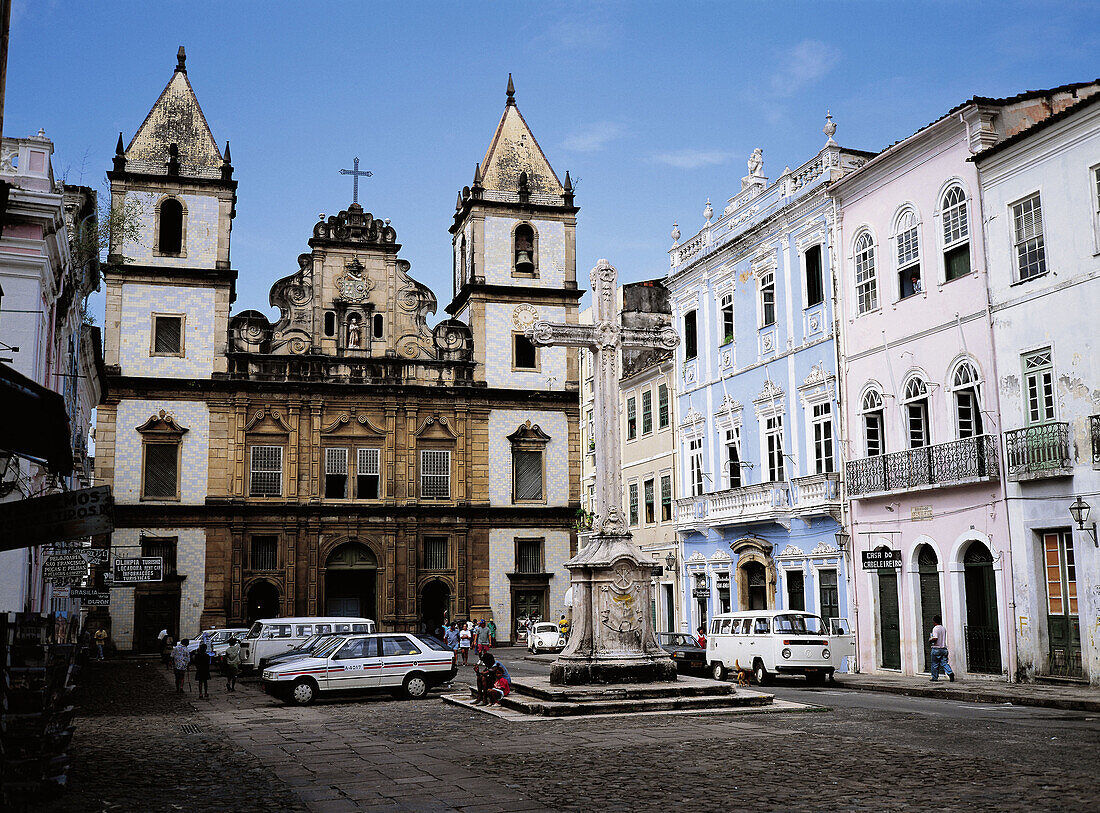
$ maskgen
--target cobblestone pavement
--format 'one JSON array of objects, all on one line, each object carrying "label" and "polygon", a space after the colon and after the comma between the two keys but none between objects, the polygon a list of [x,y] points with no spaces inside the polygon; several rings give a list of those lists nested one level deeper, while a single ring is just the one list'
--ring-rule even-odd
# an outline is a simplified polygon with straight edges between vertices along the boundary
[{"label": "cobblestone pavement", "polygon": [[[761,810],[910,811],[925,807],[950,810],[1025,810],[1095,809],[1100,787],[1095,767],[1100,756],[1100,717],[1036,709],[979,708],[947,701],[881,695],[865,692],[796,690],[799,699],[834,706],[827,712],[759,714],[673,714],[647,717],[511,722],[442,703],[437,697],[413,702],[381,697],[328,699],[306,709],[285,706],[264,695],[253,680],[229,696],[216,680],[212,700],[175,699],[159,666],[132,662],[98,668],[115,683],[93,693],[99,699],[121,694],[123,702],[99,703],[93,716],[78,720],[73,783],[62,810],[298,810],[290,792],[313,811],[398,810],[524,811]],[[219,792],[235,787],[238,803],[201,799],[204,787]],[[198,722],[204,734],[181,735],[179,722]],[[548,668],[509,660],[514,672]],[[465,669],[455,684],[470,680],[473,670]]]}]

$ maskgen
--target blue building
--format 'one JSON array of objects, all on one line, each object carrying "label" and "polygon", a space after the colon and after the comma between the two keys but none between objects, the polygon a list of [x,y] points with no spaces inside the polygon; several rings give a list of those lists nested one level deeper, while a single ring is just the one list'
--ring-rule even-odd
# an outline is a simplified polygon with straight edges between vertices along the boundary
[{"label": "blue building", "polygon": [[762,151],[754,152],[740,190],[717,219],[708,200],[704,228],[681,244],[679,229],[674,227],[669,278],[674,323],[681,327],[683,341],[678,349],[677,438],[679,495],[675,507],[688,629],[694,630],[714,613],[739,610],[788,608],[814,612],[827,620],[848,618],[847,556],[836,536],[843,526],[833,279],[834,260],[830,243],[831,206],[824,193],[826,183],[863,164],[871,154],[840,148],[832,138],[836,126],[828,119],[826,145],[812,160],[770,183],[762,172]]}]

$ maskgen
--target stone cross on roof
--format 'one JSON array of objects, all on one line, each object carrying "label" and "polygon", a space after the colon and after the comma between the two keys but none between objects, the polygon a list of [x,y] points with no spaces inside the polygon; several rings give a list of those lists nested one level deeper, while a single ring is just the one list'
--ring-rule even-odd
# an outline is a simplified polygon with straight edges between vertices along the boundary
[{"label": "stone cross on roof", "polygon": [[360,176],[366,177],[370,177],[374,174],[370,171],[359,171],[360,158],[354,157],[353,169],[340,169],[339,172],[342,175],[353,175],[353,204],[358,204],[358,180]]},{"label": "stone cross on roof", "polygon": [[600,259],[589,275],[594,305],[594,321],[592,325],[562,324],[538,321],[527,330],[527,334],[536,345],[570,346],[588,349],[594,355],[594,403],[596,490],[596,522],[594,528],[597,534],[625,534],[627,526],[621,510],[621,466],[619,416],[618,354],[621,347],[642,347],[671,350],[680,343],[679,336],[671,326],[656,328],[625,328],[621,326],[616,309],[617,270],[605,259]]}]

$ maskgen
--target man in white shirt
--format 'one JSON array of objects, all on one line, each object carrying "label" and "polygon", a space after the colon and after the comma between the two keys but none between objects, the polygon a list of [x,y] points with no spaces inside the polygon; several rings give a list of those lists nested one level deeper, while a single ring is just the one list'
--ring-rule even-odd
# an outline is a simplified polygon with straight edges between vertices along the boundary
[{"label": "man in white shirt", "polygon": [[937,682],[941,668],[951,681],[955,681],[955,675],[948,662],[948,649],[946,643],[946,630],[939,615],[934,615],[933,620],[934,625],[929,639],[931,644],[931,682]]}]

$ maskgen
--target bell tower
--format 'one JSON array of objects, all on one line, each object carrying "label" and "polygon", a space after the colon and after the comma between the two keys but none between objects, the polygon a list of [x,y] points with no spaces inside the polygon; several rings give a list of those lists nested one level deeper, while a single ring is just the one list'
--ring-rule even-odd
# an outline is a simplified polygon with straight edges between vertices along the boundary
[{"label": "bell tower", "polygon": [[576,279],[576,207],[569,173],[560,181],[517,106],[513,81],[509,74],[505,108],[483,160],[475,167],[472,184],[459,193],[452,227],[454,296],[446,312],[472,326],[477,375],[490,386],[542,390],[577,389],[578,375],[576,351],[559,348],[535,348],[523,333],[535,320],[577,322],[579,296]]}]

